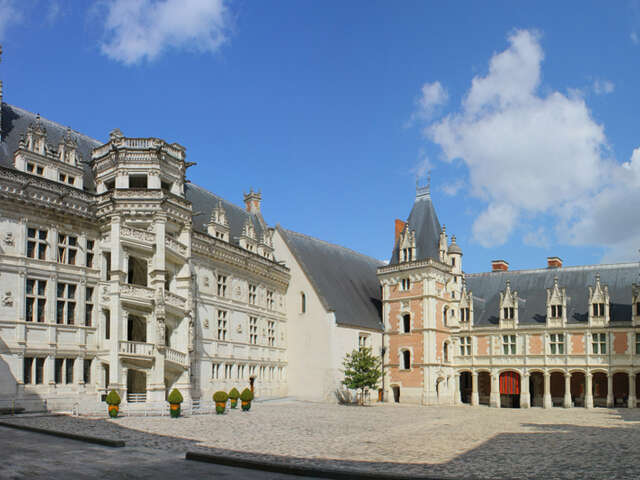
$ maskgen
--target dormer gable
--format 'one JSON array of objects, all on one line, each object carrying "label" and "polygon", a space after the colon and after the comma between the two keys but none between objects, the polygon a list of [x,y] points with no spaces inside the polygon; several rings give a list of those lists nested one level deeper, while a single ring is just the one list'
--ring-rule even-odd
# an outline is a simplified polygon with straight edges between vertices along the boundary
[{"label": "dormer gable", "polygon": [[76,139],[71,135],[71,129],[67,128],[65,134],[60,141],[58,146],[58,150],[57,154],[60,161],[66,164],[74,166],[78,166],[78,152],[77,154],[78,143]]},{"label": "dormer gable", "polygon": [[558,279],[556,276],[552,287],[547,289],[547,325],[555,327],[564,326],[566,323],[566,292],[565,288],[560,288]]},{"label": "dormer gable", "polygon": [[604,326],[608,324],[610,319],[610,300],[608,286],[606,285],[601,285],[599,272],[597,273],[595,279],[595,286],[589,286],[589,307],[588,320],[590,326]]},{"label": "dormer gable", "polygon": [[273,240],[274,228],[268,228],[263,231],[258,246],[258,253],[262,256],[268,259],[272,260],[274,259],[273,254],[274,249],[273,244]]},{"label": "dormer gable", "polygon": [[35,121],[31,123],[27,129],[26,134],[21,139],[19,145],[20,147],[39,155],[46,156],[46,146],[47,134],[46,129],[43,125],[39,114],[37,114]]},{"label": "dormer gable", "polygon": [[223,241],[229,242],[229,236],[230,228],[226,213],[221,201],[218,201],[217,205],[213,208],[207,230],[210,235]]},{"label": "dormer gable", "polygon": [[257,253],[256,236],[255,228],[250,218],[246,218],[243,227],[242,234],[239,239],[239,243],[240,247],[245,249],[251,252]]},{"label": "dormer gable", "polygon": [[416,256],[415,250],[416,246],[415,241],[415,231],[406,226],[400,234],[399,241],[399,262],[407,262],[415,260]]},{"label": "dormer gable", "polygon": [[514,290],[511,290],[510,281],[507,279],[504,293],[500,291],[499,315],[500,328],[515,328],[518,324],[518,292]]},{"label": "dormer gable", "polygon": [[463,281],[462,289],[459,306],[460,313],[459,318],[461,328],[471,328],[473,325],[473,293],[467,290],[466,282]]}]

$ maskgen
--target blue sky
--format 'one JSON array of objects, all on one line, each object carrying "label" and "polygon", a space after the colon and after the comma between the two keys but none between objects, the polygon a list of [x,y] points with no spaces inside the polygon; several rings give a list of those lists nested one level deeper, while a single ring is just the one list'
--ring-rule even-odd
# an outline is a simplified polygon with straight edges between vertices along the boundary
[{"label": "blue sky", "polygon": [[487,271],[492,259],[503,258],[515,269],[545,267],[547,256],[559,255],[567,265],[639,260],[640,226],[634,205],[640,201],[640,141],[637,112],[639,107],[640,5],[636,2],[467,2],[366,2],[147,0],[64,1],[0,0],[0,40],[5,48],[0,69],[5,102],[31,110],[103,141],[116,126],[129,136],[155,136],[186,145],[192,181],[236,203],[250,187],[262,190],[265,220],[387,260],[393,245],[393,219],[407,217],[414,199],[416,176],[424,183],[426,169],[432,169],[432,195],[440,219],[463,247],[466,272]]}]

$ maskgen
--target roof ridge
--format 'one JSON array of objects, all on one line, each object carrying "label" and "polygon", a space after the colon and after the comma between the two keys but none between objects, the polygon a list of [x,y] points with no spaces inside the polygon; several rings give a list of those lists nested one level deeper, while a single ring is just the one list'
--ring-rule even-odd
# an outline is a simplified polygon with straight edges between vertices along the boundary
[{"label": "roof ridge", "polygon": [[283,231],[309,239],[332,247],[336,247],[340,249],[348,252],[375,262],[380,265],[386,265],[383,261],[362,253],[341,245],[336,244],[305,234],[288,229],[284,228],[280,224],[276,225],[283,230]]},{"label": "roof ridge", "polygon": [[42,116],[39,113],[35,113],[25,109],[8,103],[2,102],[5,105],[13,109],[19,110],[28,114],[36,116],[40,115],[41,121],[66,130],[68,127],[74,134],[92,142],[95,142],[101,145],[105,143],[87,135],[74,129],[69,126],[66,126]]},{"label": "roof ridge", "polygon": [[538,273],[556,271],[577,271],[589,269],[610,269],[624,267],[640,267],[640,262],[620,262],[622,263],[604,264],[598,264],[560,267],[556,268],[547,268],[547,267],[535,269],[509,270],[504,271],[468,273],[464,273],[465,277],[481,276],[497,274],[514,273]]}]

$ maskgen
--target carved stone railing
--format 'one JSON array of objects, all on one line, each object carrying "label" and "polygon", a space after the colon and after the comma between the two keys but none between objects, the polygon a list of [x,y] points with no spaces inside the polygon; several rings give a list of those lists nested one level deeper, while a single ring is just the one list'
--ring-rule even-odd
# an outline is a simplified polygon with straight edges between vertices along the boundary
[{"label": "carved stone railing", "polygon": [[153,289],[142,286],[130,284],[123,284],[120,288],[120,292],[121,296],[131,297],[138,299],[152,300],[154,297],[154,293]]},{"label": "carved stone railing", "polygon": [[188,250],[186,246],[180,242],[173,238],[169,236],[165,236],[165,246],[170,249],[182,256],[186,256]]},{"label": "carved stone railing", "polygon": [[165,290],[164,294],[165,302],[166,304],[177,307],[181,309],[186,309],[186,299],[183,297],[171,292]]},{"label": "carved stone railing", "polygon": [[155,243],[155,233],[126,226],[122,226],[120,229],[120,233],[121,237],[128,238],[138,241],[142,241],[148,243]]},{"label": "carved stone railing", "polygon": [[167,347],[165,349],[165,356],[166,360],[180,365],[186,367],[188,366],[187,354],[171,348]]},{"label": "carved stone railing", "polygon": [[128,341],[119,341],[119,350],[121,354],[125,354],[131,356],[149,357],[153,356],[154,345],[149,343]]}]

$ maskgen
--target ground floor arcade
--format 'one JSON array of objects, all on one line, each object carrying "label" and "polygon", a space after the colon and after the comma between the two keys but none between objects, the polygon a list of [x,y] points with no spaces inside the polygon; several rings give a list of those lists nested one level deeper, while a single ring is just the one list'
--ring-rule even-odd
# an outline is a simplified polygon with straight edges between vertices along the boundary
[{"label": "ground floor arcade", "polygon": [[624,407],[635,408],[640,397],[640,372],[620,370],[610,371],[602,369],[561,371],[541,369],[522,371],[518,369],[505,369],[492,371],[481,369],[475,370],[462,370],[456,373],[456,382],[455,403],[464,403],[472,405],[486,404],[493,407],[513,407],[517,408],[540,407],[546,408],[559,407],[569,408],[574,407]]}]

